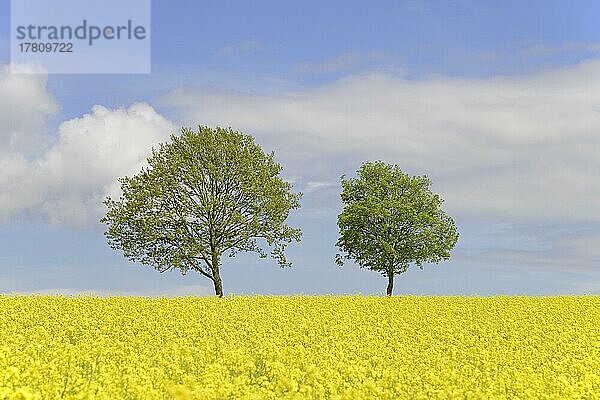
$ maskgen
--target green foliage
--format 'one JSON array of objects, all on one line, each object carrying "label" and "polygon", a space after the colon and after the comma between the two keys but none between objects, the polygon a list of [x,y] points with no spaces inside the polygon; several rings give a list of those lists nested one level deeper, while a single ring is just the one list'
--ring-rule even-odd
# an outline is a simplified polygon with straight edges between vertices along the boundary
[{"label": "green foliage", "polygon": [[395,165],[390,165],[379,161],[364,163],[357,171],[357,177],[348,179],[342,178],[342,191],[341,198],[344,205],[342,212],[338,217],[338,223],[340,234],[337,245],[343,254],[335,256],[339,265],[343,265],[343,258],[352,259],[361,267],[377,271],[390,278],[405,271],[412,262],[421,268],[425,262],[437,263],[450,257],[450,251],[456,243],[459,235],[453,220],[440,209],[443,200],[429,189],[431,182],[426,176],[410,176],[404,173]]},{"label": "green foliage", "polygon": [[197,271],[215,282],[215,290],[220,285],[219,266],[221,255],[227,252],[233,257],[238,252],[256,252],[263,258],[268,255],[264,247],[271,249],[271,255],[282,267],[291,265],[283,252],[288,242],[300,240],[301,231],[285,224],[290,210],[300,208],[301,193],[292,193],[292,185],[279,177],[282,167],[274,161],[274,153],[266,155],[250,136],[233,130],[200,126],[197,132],[184,128],[180,135],[172,135],[170,141],[153,150],[147,166],[137,175],[120,179],[122,195],[118,200],[107,198],[105,203],[109,211],[101,221],[109,226],[106,233],[110,246],[123,251],[126,258],[151,266],[162,272],[177,268],[184,274],[190,270]]}]

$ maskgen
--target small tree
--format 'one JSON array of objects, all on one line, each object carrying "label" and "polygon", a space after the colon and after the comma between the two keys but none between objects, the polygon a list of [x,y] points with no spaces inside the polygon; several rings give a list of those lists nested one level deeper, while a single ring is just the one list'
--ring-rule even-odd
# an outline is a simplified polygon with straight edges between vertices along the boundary
[{"label": "small tree", "polygon": [[220,274],[221,257],[225,252],[234,257],[238,251],[257,252],[263,259],[268,255],[264,247],[271,248],[271,255],[282,267],[291,265],[283,252],[288,242],[300,240],[301,231],[285,224],[290,210],[300,208],[301,193],[291,193],[292,185],[279,177],[282,167],[274,161],[274,153],[266,155],[250,136],[233,130],[200,126],[197,132],[184,128],[180,136],[172,135],[170,143],[161,144],[158,150],[153,149],[148,166],[135,176],[120,179],[123,195],[117,200],[106,198],[107,215],[100,221],[108,225],[106,235],[111,248],[122,250],[126,258],[153,267],[161,272],[178,269],[184,274],[190,270],[198,272],[213,282],[216,295],[223,297],[222,280]]},{"label": "small tree", "polygon": [[336,260],[339,265],[343,265],[343,259],[353,259],[362,268],[367,268],[381,273],[388,278],[387,295],[392,296],[394,275],[404,273],[412,262],[422,269],[424,262],[437,263],[450,257],[450,251],[456,243],[459,235],[453,220],[440,209],[443,200],[429,190],[431,182],[426,176],[417,176],[411,177],[401,171],[398,166],[380,162],[366,162],[358,169],[356,178],[346,179],[342,176],[342,189],[341,197],[344,207],[338,218],[340,233],[337,245],[342,253],[336,256]]}]

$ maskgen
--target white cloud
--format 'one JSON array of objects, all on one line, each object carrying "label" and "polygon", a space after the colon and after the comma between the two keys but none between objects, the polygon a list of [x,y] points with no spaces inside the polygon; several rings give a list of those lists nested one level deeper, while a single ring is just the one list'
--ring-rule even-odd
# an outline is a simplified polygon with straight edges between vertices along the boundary
[{"label": "white cloud", "polygon": [[118,178],[139,171],[149,154],[152,147],[167,139],[176,129],[172,123],[160,115],[149,104],[139,103],[126,108],[111,110],[101,106],[94,106],[90,114],[61,123],[55,141],[36,158],[29,160],[19,153],[13,152],[0,159],[0,216],[6,218],[22,212],[40,215],[52,224],[59,225],[80,226],[96,222],[103,212],[102,200],[108,195],[117,196],[119,192]]},{"label": "white cloud", "polygon": [[600,43],[570,42],[569,42],[558,45],[552,45],[537,43],[539,44],[534,44],[528,47],[521,52],[524,56],[541,57],[559,55],[567,53],[576,53],[580,54],[589,53],[596,53],[600,51]]},{"label": "white cloud", "polygon": [[523,57],[530,58],[540,57],[539,58],[565,55],[583,57],[589,57],[600,52],[600,43],[588,42],[568,42],[557,44],[540,43],[535,41],[528,40],[520,45],[519,48],[514,48],[509,50],[481,52],[474,55],[474,60],[491,62],[496,61]]},{"label": "white cloud", "polygon": [[305,186],[305,188],[303,192],[305,194],[310,193],[324,189],[333,187],[338,185],[338,182],[334,182],[314,181],[308,181]]},{"label": "white cloud", "polygon": [[46,74],[31,74],[37,69],[29,65],[13,65],[12,70],[19,73],[10,73],[10,66],[0,64],[0,154],[16,150],[27,155],[31,154],[48,142],[49,136],[43,133],[45,125],[51,117],[55,116],[60,108],[52,95],[47,92],[46,88],[47,78]]},{"label": "white cloud", "polygon": [[391,52],[373,51],[368,52],[346,52],[325,60],[314,63],[307,62],[296,65],[295,70],[302,73],[315,73],[324,74],[337,72],[348,71],[357,67],[372,63],[390,62],[399,57]]},{"label": "white cloud", "polygon": [[409,173],[426,173],[434,180],[434,189],[442,192],[448,209],[462,217],[517,221],[536,220],[565,221],[600,220],[600,185],[596,184],[600,171],[600,61],[589,61],[574,66],[522,76],[479,79],[437,77],[415,80],[383,73],[357,75],[319,88],[296,92],[259,95],[197,90],[174,91],[163,99],[164,104],[181,108],[188,120],[213,125],[230,126],[254,134],[262,141],[285,155],[284,164],[292,166],[291,174],[315,177],[314,170],[320,168],[331,176],[350,174],[354,170],[342,169],[366,159],[383,159],[395,162]]},{"label": "white cloud", "polygon": [[[351,174],[362,160],[381,159],[397,163],[409,173],[426,173],[434,180],[434,189],[442,193],[448,210],[457,217],[515,222],[539,221],[554,222],[600,221],[600,187],[597,183],[600,167],[600,137],[595,131],[600,125],[600,61],[590,61],[573,66],[524,76],[477,79],[438,77],[415,80],[387,73],[362,74],[310,90],[270,94],[244,94],[228,91],[178,90],[163,99],[164,104],[180,108],[191,125],[202,124],[228,126],[255,134],[268,150],[275,149],[290,176],[300,177],[298,184],[307,193],[322,193],[324,207],[337,206],[336,182],[341,174]],[[37,75],[8,75],[5,68],[0,76],[0,100],[6,103],[0,110],[0,133],[8,144],[0,152],[0,217],[7,217],[23,212],[42,215],[52,223],[74,225],[96,221],[102,210],[101,200],[107,195],[118,193],[117,178],[138,171],[150,149],[176,131],[175,126],[148,105],[142,103],[114,111],[97,105],[90,114],[62,123],[52,142],[32,154],[28,149],[46,120],[59,108],[45,89],[45,77]],[[14,143],[7,139],[16,136],[9,132],[23,132]],[[12,103],[5,99],[13,93],[16,97]]]}]

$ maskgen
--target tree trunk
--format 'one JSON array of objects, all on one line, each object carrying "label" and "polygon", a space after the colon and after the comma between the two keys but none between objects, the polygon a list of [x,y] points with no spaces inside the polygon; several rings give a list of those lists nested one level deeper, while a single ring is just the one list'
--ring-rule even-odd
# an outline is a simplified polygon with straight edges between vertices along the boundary
[{"label": "tree trunk", "polygon": [[220,275],[220,267],[219,262],[220,264],[219,255],[213,252],[212,257],[212,264],[211,268],[212,270],[215,293],[218,297],[223,297],[223,293],[222,282]]},{"label": "tree trunk", "polygon": [[387,296],[392,296],[393,290],[393,283],[394,275],[392,271],[392,273],[388,272],[388,279],[387,292]]},{"label": "tree trunk", "polygon": [[220,275],[219,267],[217,264],[216,268],[213,268],[213,283],[214,281],[215,294],[219,297],[223,297],[223,293],[222,282]]}]

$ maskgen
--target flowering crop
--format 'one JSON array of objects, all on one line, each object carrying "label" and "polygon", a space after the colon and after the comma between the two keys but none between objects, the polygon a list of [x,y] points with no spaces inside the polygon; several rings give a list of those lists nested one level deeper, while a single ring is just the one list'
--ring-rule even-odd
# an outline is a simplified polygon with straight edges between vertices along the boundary
[{"label": "flowering crop", "polygon": [[600,296],[534,297],[305,297],[158,298],[118,297],[0,296],[0,399],[319,399],[323,398],[342,399],[477,399],[529,398],[534,399],[600,399]]}]

